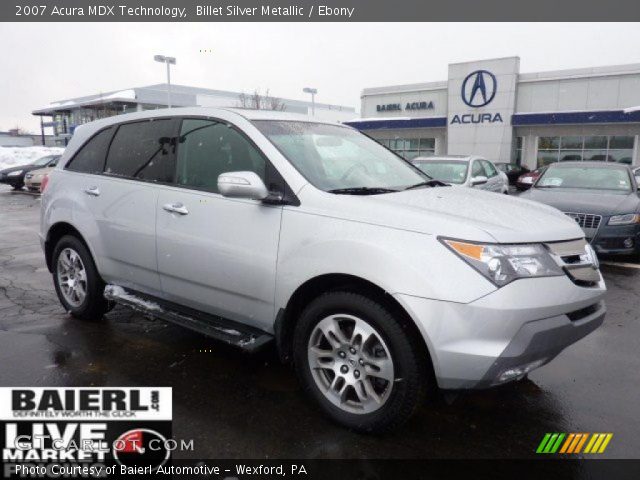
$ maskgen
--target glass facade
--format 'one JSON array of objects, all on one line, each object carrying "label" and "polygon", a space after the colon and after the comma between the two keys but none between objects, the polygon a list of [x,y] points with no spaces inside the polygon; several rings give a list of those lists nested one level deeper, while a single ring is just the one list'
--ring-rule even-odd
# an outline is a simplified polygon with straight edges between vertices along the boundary
[{"label": "glass facade", "polygon": [[603,136],[584,136],[538,137],[538,148],[537,167],[560,161],[610,161],[631,164],[633,158],[634,136]]},{"label": "glass facade", "polygon": [[435,138],[396,138],[392,139],[375,139],[380,143],[397,153],[407,160],[409,160],[421,156],[431,156],[435,155]]}]

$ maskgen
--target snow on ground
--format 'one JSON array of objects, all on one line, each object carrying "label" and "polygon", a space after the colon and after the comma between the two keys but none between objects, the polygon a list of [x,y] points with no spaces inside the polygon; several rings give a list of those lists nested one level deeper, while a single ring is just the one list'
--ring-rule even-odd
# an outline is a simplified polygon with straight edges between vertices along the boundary
[{"label": "snow on ground", "polygon": [[52,147],[34,146],[32,147],[0,147],[0,170],[7,168],[28,164],[46,155],[61,154],[64,150],[64,148],[58,147]]}]

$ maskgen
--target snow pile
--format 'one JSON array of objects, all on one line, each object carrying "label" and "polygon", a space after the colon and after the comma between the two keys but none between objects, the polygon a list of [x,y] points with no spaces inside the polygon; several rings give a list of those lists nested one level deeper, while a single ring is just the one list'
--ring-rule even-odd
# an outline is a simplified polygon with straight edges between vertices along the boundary
[{"label": "snow pile", "polygon": [[64,148],[56,147],[49,147],[36,146],[32,147],[0,147],[0,170],[11,167],[29,164],[44,156],[57,154],[61,154],[64,152]]},{"label": "snow pile", "polygon": [[632,107],[626,108],[622,111],[626,114],[632,113],[635,112],[640,111],[640,106],[634,106],[636,107]]}]

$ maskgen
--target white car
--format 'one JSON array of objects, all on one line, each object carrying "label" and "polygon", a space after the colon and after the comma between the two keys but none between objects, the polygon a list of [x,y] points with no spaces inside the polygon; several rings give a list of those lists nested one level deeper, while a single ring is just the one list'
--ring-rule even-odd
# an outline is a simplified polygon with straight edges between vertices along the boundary
[{"label": "white car", "polygon": [[593,331],[603,322],[605,286],[595,256],[578,224],[556,209],[539,204],[472,189],[444,186],[357,130],[346,126],[282,112],[203,108],[178,108],[120,115],[79,126],[42,194],[41,240],[59,301],[76,318],[98,321],[116,302],[251,351],[273,342],[284,360],[293,362],[304,390],[334,420],[353,429],[368,431],[391,429],[405,422],[434,388],[452,389],[484,388],[519,379],[553,359],[566,347]]},{"label": "white car", "polygon": [[414,165],[431,177],[446,183],[485,190],[508,195],[509,187],[508,177],[502,172],[490,161],[478,156],[453,156],[418,157],[411,160]]}]

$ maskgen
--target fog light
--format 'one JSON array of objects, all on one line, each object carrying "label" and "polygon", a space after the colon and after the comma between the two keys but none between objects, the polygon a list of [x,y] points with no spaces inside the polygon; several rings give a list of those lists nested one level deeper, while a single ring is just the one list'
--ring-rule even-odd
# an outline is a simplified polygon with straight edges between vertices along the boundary
[{"label": "fog light", "polygon": [[497,382],[501,383],[516,379],[523,376],[529,372],[543,365],[546,361],[546,359],[541,359],[530,363],[515,367],[509,369],[502,372],[498,378]]},{"label": "fog light", "polygon": [[626,248],[631,248],[634,246],[634,242],[633,238],[626,238],[623,242],[623,246]]},{"label": "fog light", "polygon": [[509,381],[525,374],[525,373],[522,368],[516,367],[518,368],[513,368],[505,371],[499,376],[498,381],[500,383]]}]

